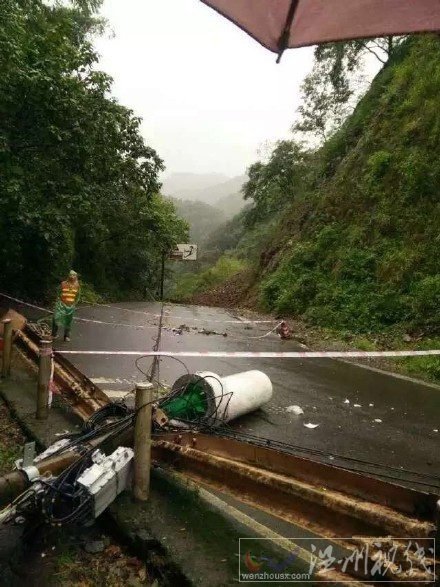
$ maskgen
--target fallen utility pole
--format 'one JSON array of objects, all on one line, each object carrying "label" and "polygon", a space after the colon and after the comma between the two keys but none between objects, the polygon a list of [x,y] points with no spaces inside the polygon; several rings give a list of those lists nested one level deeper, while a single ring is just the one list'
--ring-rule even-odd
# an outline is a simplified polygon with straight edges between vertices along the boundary
[{"label": "fallen utility pole", "polygon": [[[0,507],[5,507],[32,485],[32,478],[38,475],[42,477],[49,476],[57,476],[77,461],[83,458],[83,453],[75,450],[69,450],[53,456],[51,456],[32,465],[33,470],[19,469],[8,474],[0,478]],[[133,429],[130,429],[113,438],[111,433],[107,433],[97,437],[84,444],[85,448],[92,448],[99,447],[104,448],[106,452],[111,452],[120,445],[130,446],[133,441]]]},{"label": "fallen utility pole", "polygon": [[[183,472],[197,483],[227,492],[271,514],[313,530],[327,537],[364,535],[371,536],[398,535],[425,538],[436,536],[439,496],[408,488],[332,466],[231,439],[190,432],[162,432],[152,439],[152,460]],[[7,503],[31,484],[23,469],[0,478],[0,506]],[[67,451],[36,463],[39,474],[56,475],[82,456],[74,451]],[[106,443],[109,433],[85,443],[86,447],[101,447],[107,452],[118,446],[133,446],[134,431],[131,427]]]}]

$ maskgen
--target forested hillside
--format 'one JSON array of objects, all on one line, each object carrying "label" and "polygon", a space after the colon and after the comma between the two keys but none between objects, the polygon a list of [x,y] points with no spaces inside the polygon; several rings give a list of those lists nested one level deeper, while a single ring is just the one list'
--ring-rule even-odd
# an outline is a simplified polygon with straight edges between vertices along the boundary
[{"label": "forested hillside", "polygon": [[248,298],[259,302],[260,306],[284,315],[301,316],[311,323],[342,330],[369,333],[397,326],[415,336],[435,335],[440,330],[440,111],[438,99],[440,91],[440,39],[433,35],[404,40],[396,49],[352,114],[321,148],[314,150],[294,141],[283,141],[277,145],[268,161],[255,163],[249,170],[249,179],[243,194],[252,205],[214,236],[212,245],[242,260],[251,260],[246,274],[248,281]]},{"label": "forested hillside", "polygon": [[397,323],[406,323],[409,327],[432,331],[440,329],[440,260],[437,252],[440,244],[440,113],[437,103],[440,86],[440,42],[438,38],[415,39],[404,46],[375,80],[370,90],[344,126],[307,165],[307,189],[300,189],[281,223],[281,238],[273,239],[261,263],[267,273],[261,285],[262,301],[270,308],[304,315],[316,323],[366,331]]},{"label": "forested hillside", "polygon": [[190,227],[189,237],[192,242],[197,243],[202,251],[210,234],[226,221],[226,215],[220,209],[200,201],[183,200],[171,198],[170,199],[180,216],[187,221]]},{"label": "forested hillside", "polygon": [[155,286],[162,251],[187,238],[187,224],[175,215],[174,207],[159,196],[158,173],[163,170],[163,164],[157,153],[145,144],[140,132],[140,120],[129,110],[110,97],[112,79],[98,68],[98,57],[93,46],[93,37],[102,31],[103,25],[96,13],[100,0],[84,0],[80,2],[46,3],[40,0],[2,0],[0,10],[0,248],[1,256],[0,289],[36,299],[43,299],[53,295],[55,286],[71,267],[79,271],[82,279],[99,292],[114,297],[140,295],[144,288]]},{"label": "forested hillside", "polygon": [[233,177],[228,177],[224,175],[216,173],[203,174],[183,173],[175,173],[163,179],[162,194],[186,201],[198,201],[221,209],[224,214],[228,218],[237,213],[243,205],[240,195],[241,189],[247,178],[245,175]]}]

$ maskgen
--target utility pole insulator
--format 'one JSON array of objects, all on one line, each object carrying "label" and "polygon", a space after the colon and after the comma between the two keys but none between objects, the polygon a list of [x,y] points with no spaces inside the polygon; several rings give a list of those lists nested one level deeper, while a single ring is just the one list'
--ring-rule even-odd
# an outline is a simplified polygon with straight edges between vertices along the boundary
[{"label": "utility pole insulator", "polygon": [[150,483],[151,455],[151,434],[152,420],[153,384],[149,382],[143,382],[136,385],[136,393],[135,406],[136,414],[134,436],[134,483],[133,492],[134,496],[137,500],[144,501],[148,500]]},{"label": "utility pole insulator", "polygon": [[44,420],[48,418],[49,406],[49,389],[51,372],[52,350],[52,340],[41,340],[40,346],[39,361],[38,378],[37,397],[36,418],[39,420]]}]

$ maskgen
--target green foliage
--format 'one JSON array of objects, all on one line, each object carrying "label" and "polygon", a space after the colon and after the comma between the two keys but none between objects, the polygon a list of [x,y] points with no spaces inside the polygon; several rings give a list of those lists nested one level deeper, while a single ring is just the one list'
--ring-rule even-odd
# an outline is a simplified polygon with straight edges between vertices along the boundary
[{"label": "green foliage", "polygon": [[370,181],[373,183],[383,178],[389,168],[392,159],[392,155],[387,151],[380,150],[372,154],[368,159],[367,164],[369,168],[368,172],[370,177]]},{"label": "green foliage", "polygon": [[102,303],[105,301],[101,295],[97,294],[92,285],[86,282],[82,281],[81,284],[81,294],[80,303],[83,304],[92,304],[90,305]]},{"label": "green foliage", "polygon": [[1,287],[23,295],[41,298],[49,296],[55,285],[73,265],[98,292],[120,295],[127,291],[140,292],[156,275],[161,252],[186,236],[186,224],[177,217],[172,206],[155,194],[159,191],[158,174],[163,168],[162,162],[154,150],[144,144],[140,131],[140,120],[109,96],[112,79],[96,69],[97,55],[89,39],[102,28],[102,22],[93,15],[101,2],[89,0],[49,6],[40,0],[3,0],[0,13],[0,250],[2,258]]},{"label": "green foliage", "polygon": [[[435,36],[406,40],[374,82],[370,90],[344,125],[312,158],[313,170],[304,190],[284,212],[285,220],[279,228],[281,251],[275,264],[272,260],[261,286],[261,298],[266,307],[279,312],[301,315],[315,324],[361,332],[377,331],[397,323],[411,330],[435,333],[440,330],[440,261],[438,256],[440,216],[440,162],[433,154],[440,152],[440,112],[433,102],[440,88],[440,42]],[[306,199],[311,206],[300,209]],[[289,234],[295,237],[284,245]]]},{"label": "green foliage", "polygon": [[337,130],[350,112],[362,92],[362,88],[355,74],[362,70],[363,61],[366,55],[374,55],[380,63],[385,64],[404,39],[388,37],[373,39],[359,39],[350,41],[318,45],[315,50],[315,59],[313,68],[302,84],[302,101],[298,111],[300,116],[298,121],[293,127],[293,131],[303,133],[307,136],[312,136],[314,140],[325,141]]},{"label": "green foliage", "polygon": [[411,303],[412,317],[416,326],[421,325],[434,332],[440,332],[440,275],[436,275],[428,276],[413,284]]},{"label": "green foliage", "polygon": [[187,221],[190,227],[190,237],[191,242],[197,243],[200,249],[209,248],[209,246],[204,247],[210,235],[221,225],[225,222],[226,218],[222,211],[216,207],[201,201],[182,200],[173,198],[171,200],[180,216]]},{"label": "green foliage", "polygon": [[253,206],[247,209],[244,216],[244,225],[250,227],[272,216],[284,208],[287,203],[291,202],[300,191],[303,185],[307,170],[307,154],[300,145],[292,141],[279,141],[275,147],[267,163],[258,162],[252,165],[248,171],[249,179],[243,187],[243,193],[245,200],[249,199],[253,200]]},{"label": "green foliage", "polygon": [[[418,357],[412,357],[403,359],[398,362],[402,365],[408,373],[417,376],[421,374],[436,382],[440,381],[440,357],[436,356],[422,356]],[[417,345],[417,350],[427,350],[435,348],[440,348],[440,338],[430,338]]]},{"label": "green foliage", "polygon": [[198,274],[185,274],[178,280],[170,297],[176,301],[183,301],[187,300],[196,293],[200,293],[209,289],[216,285],[220,284],[247,267],[246,263],[236,258],[225,255],[219,258],[215,265],[208,269]]},{"label": "green foliage", "polygon": [[342,122],[349,112],[349,99],[352,93],[344,79],[336,91],[328,79],[327,62],[316,62],[312,71],[305,79],[302,85],[302,102],[298,110],[299,120],[293,127],[294,132],[309,134],[321,141],[326,140]]},{"label": "green foliage", "polygon": [[377,348],[375,344],[367,338],[362,336],[356,336],[352,341],[353,346],[357,349],[359,350],[366,351],[373,351],[377,350]]},{"label": "green foliage", "polygon": [[0,471],[9,472],[14,465],[16,460],[22,456],[22,447],[18,445],[14,446],[4,446],[0,447]]},{"label": "green foliage", "polygon": [[221,255],[223,253],[236,248],[245,232],[244,219],[247,213],[248,209],[244,209],[228,221],[222,224],[209,235],[206,245],[207,249],[212,250]]}]

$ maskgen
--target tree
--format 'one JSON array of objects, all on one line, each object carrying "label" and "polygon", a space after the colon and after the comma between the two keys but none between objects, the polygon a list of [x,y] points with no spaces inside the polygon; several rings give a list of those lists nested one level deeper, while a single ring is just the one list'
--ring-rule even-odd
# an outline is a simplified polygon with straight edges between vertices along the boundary
[{"label": "tree", "polygon": [[315,61],[312,71],[305,79],[302,86],[302,103],[298,110],[300,116],[299,121],[293,126],[292,131],[303,133],[316,139],[320,142],[324,142],[342,123],[351,111],[362,91],[362,86],[357,75],[362,71],[366,55],[373,55],[381,64],[385,65],[402,38],[387,37],[375,39],[363,39],[346,42],[330,43],[317,46],[315,50]]},{"label": "tree", "polygon": [[94,285],[103,292],[142,291],[149,277],[146,268],[152,268],[163,250],[186,236],[187,226],[159,196],[158,174],[164,167],[157,153],[145,144],[140,132],[140,119],[109,96],[112,82],[110,77],[96,68],[98,58],[91,41],[92,34],[103,27],[96,13],[100,1],[87,0],[49,6],[40,0],[3,0],[0,10],[0,208],[0,248],[3,264],[0,280],[2,287],[38,297],[44,297],[72,264]]},{"label": "tree", "polygon": [[249,179],[243,187],[243,195],[245,200],[252,199],[254,206],[246,210],[244,222],[247,227],[251,226],[278,212],[301,191],[301,187],[306,175],[306,166],[308,155],[301,145],[293,141],[280,141],[276,145],[271,154],[267,163],[259,162],[254,163],[248,170]]}]

